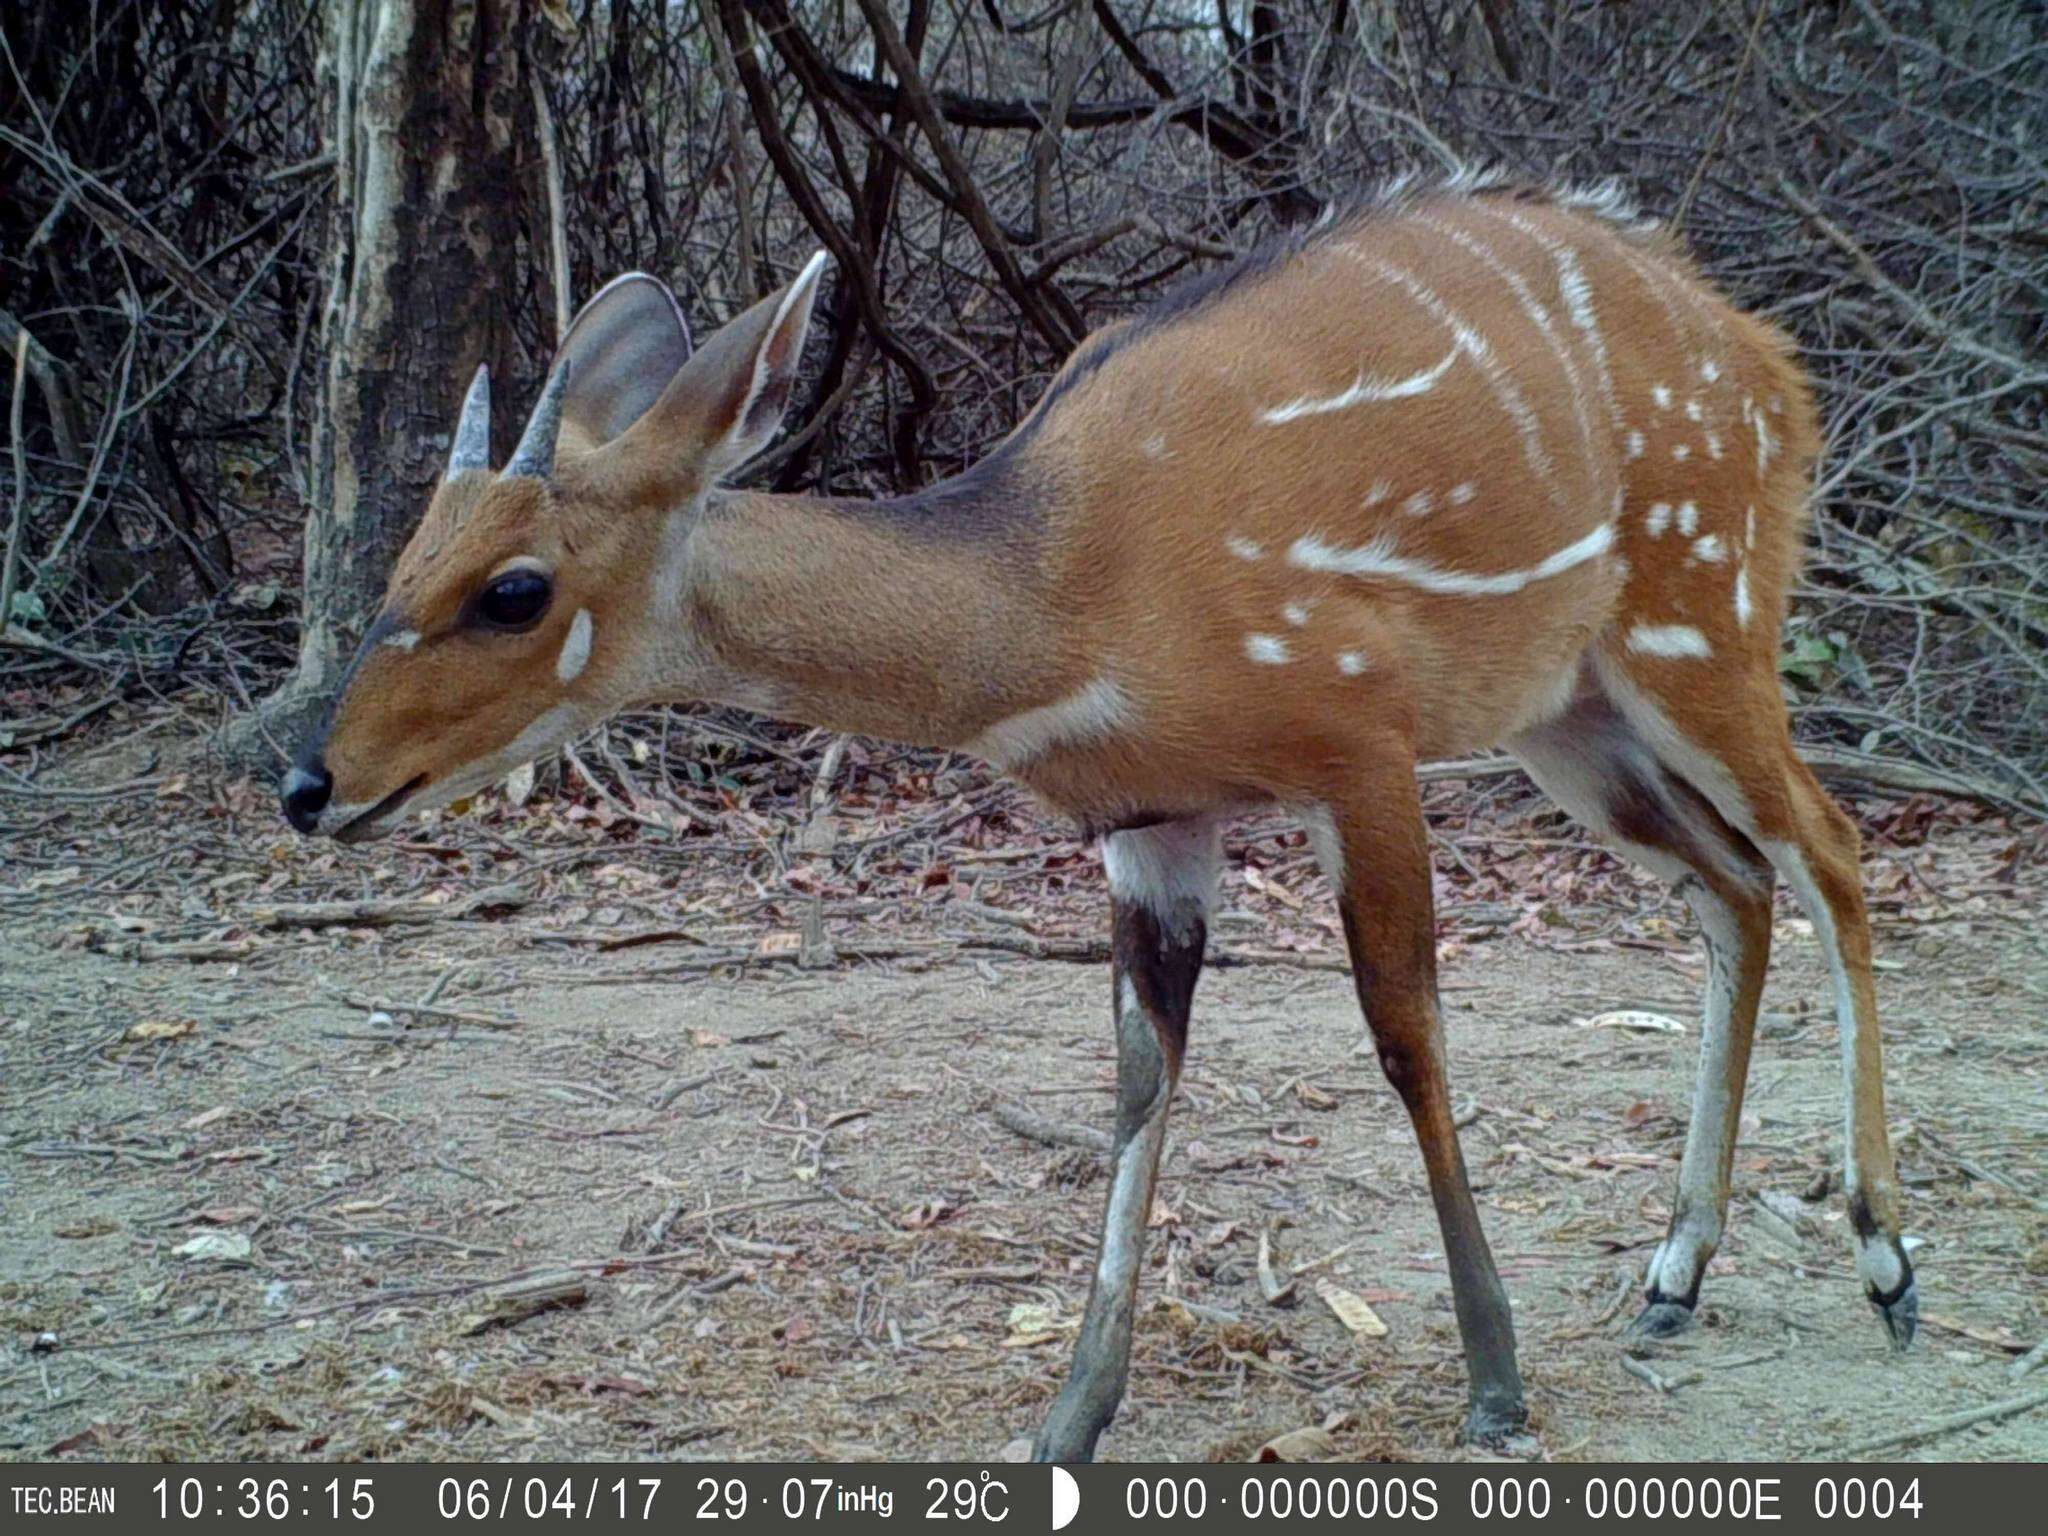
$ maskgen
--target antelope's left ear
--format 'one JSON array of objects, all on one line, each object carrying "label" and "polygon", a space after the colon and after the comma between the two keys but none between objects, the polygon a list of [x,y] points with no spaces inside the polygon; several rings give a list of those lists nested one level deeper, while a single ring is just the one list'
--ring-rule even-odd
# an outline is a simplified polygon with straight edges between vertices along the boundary
[{"label": "antelope's left ear", "polygon": [[660,398],[618,443],[619,455],[681,469],[678,458],[690,461],[700,484],[709,484],[732,471],[766,447],[780,426],[790,397],[826,257],[819,251],[791,283],[722,327],[679,369]]}]

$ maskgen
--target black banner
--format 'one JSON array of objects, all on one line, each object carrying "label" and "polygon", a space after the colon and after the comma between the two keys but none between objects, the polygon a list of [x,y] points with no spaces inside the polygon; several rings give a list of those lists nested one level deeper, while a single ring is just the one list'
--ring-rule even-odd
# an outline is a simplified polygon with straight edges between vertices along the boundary
[{"label": "black banner", "polygon": [[1019,1466],[748,1464],[639,1465],[586,1463],[521,1465],[19,1465],[0,1468],[0,1529],[92,1534],[141,1530],[588,1531],[876,1532],[894,1529],[1105,1532],[1428,1527],[1451,1532],[1526,1530],[1567,1533],[1641,1528],[1706,1530],[1751,1525],[1786,1533],[1971,1521],[1997,1529],[2039,1528],[2048,1476],[2040,1466],[1946,1464],[1872,1465],[1567,1465],[1513,1464],[1242,1466],[1135,1465],[1058,1468]]}]

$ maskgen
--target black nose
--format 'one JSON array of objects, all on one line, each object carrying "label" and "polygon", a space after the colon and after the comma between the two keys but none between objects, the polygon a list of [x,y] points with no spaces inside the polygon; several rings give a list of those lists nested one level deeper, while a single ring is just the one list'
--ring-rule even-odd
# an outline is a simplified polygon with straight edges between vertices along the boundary
[{"label": "black nose", "polygon": [[316,763],[310,766],[295,765],[286,773],[281,786],[281,802],[284,815],[294,828],[305,834],[311,834],[317,826],[320,814],[330,801],[332,790],[332,777],[323,764]]}]

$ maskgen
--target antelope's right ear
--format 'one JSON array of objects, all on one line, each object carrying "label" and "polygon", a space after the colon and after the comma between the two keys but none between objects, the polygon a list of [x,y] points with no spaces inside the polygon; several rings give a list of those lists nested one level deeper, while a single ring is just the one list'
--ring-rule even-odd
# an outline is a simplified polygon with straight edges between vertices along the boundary
[{"label": "antelope's right ear", "polygon": [[675,469],[694,468],[699,484],[711,484],[766,447],[780,426],[793,386],[826,256],[819,251],[791,283],[722,327],[678,370],[661,397],[619,444],[619,453],[641,459],[652,470],[658,460]]},{"label": "antelope's right ear", "polygon": [[680,305],[665,283],[637,271],[614,278],[586,303],[567,330],[558,349],[558,361],[571,364],[570,380],[563,406],[561,448],[571,454],[588,452],[617,438],[648,412],[692,355],[691,337]]}]

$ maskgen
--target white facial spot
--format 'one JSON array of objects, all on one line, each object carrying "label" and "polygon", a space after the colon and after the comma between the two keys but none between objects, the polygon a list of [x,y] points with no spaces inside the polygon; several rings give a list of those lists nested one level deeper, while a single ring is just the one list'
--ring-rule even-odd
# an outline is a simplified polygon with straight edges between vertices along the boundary
[{"label": "white facial spot", "polygon": [[1234,534],[1226,538],[1225,543],[1230,552],[1245,561],[1256,561],[1262,558],[1264,553],[1262,545],[1251,539]]},{"label": "white facial spot", "polygon": [[572,621],[556,664],[556,674],[560,682],[566,684],[575,680],[587,666],[591,650],[593,635],[593,622],[587,609],[579,609]]},{"label": "white facial spot", "polygon": [[1702,632],[1693,626],[1639,624],[1632,628],[1627,638],[1627,648],[1634,653],[1670,659],[1706,659],[1712,655],[1711,646]]},{"label": "white facial spot", "polygon": [[1363,653],[1356,650],[1347,650],[1337,653],[1336,660],[1340,672],[1347,676],[1357,676],[1365,670],[1367,661]]},{"label": "white facial spot", "polygon": [[1402,505],[1403,514],[1412,517],[1426,515],[1433,509],[1434,501],[1433,493],[1427,490],[1421,490],[1411,495]]},{"label": "white facial spot", "polygon": [[1703,381],[1710,383],[1717,381],[1721,374],[1721,368],[1717,362],[1711,359],[1702,363],[1700,370],[1700,375]]},{"label": "white facial spot", "polygon": [[1709,534],[1695,540],[1692,549],[1692,558],[1696,561],[1704,563],[1719,563],[1724,557],[1725,551],[1719,535]]},{"label": "white facial spot", "polygon": [[1677,510],[1677,526],[1682,536],[1690,538],[1697,534],[1699,523],[1699,510],[1696,503],[1688,501],[1680,505]]},{"label": "white facial spot", "polygon": [[1651,505],[1646,511],[1644,521],[1646,534],[1651,537],[1661,537],[1670,526],[1673,510],[1669,503],[1658,502]]},{"label": "white facial spot", "polygon": [[1679,443],[1672,449],[1672,456],[1674,460],[1683,462],[1688,459],[1691,453],[1691,445],[1684,443]]},{"label": "white facial spot", "polygon": [[1283,607],[1282,614],[1288,624],[1295,627],[1301,627],[1307,624],[1309,617],[1308,605],[1297,602],[1290,602]]},{"label": "white facial spot", "polygon": [[1281,636],[1259,633],[1249,633],[1244,638],[1245,655],[1254,663],[1266,665],[1280,665],[1289,662],[1291,653],[1286,642]]},{"label": "white facial spot", "polygon": [[1476,484],[1468,481],[1455,485],[1448,491],[1446,499],[1452,506],[1462,506],[1472,501],[1476,494]]},{"label": "white facial spot", "polygon": [[382,641],[382,645],[406,652],[411,652],[419,644],[421,637],[417,630],[407,630],[386,636]]},{"label": "white facial spot", "polygon": [[1672,393],[1668,387],[1660,384],[1653,387],[1651,391],[1652,400],[1659,410],[1669,410],[1673,400]]},{"label": "white facial spot", "polygon": [[1688,399],[1684,411],[1687,418],[1697,423],[1703,421],[1703,408],[1698,398]]},{"label": "white facial spot", "polygon": [[1631,460],[1640,459],[1645,452],[1646,444],[1644,434],[1639,430],[1630,430],[1625,441],[1625,456]]}]

